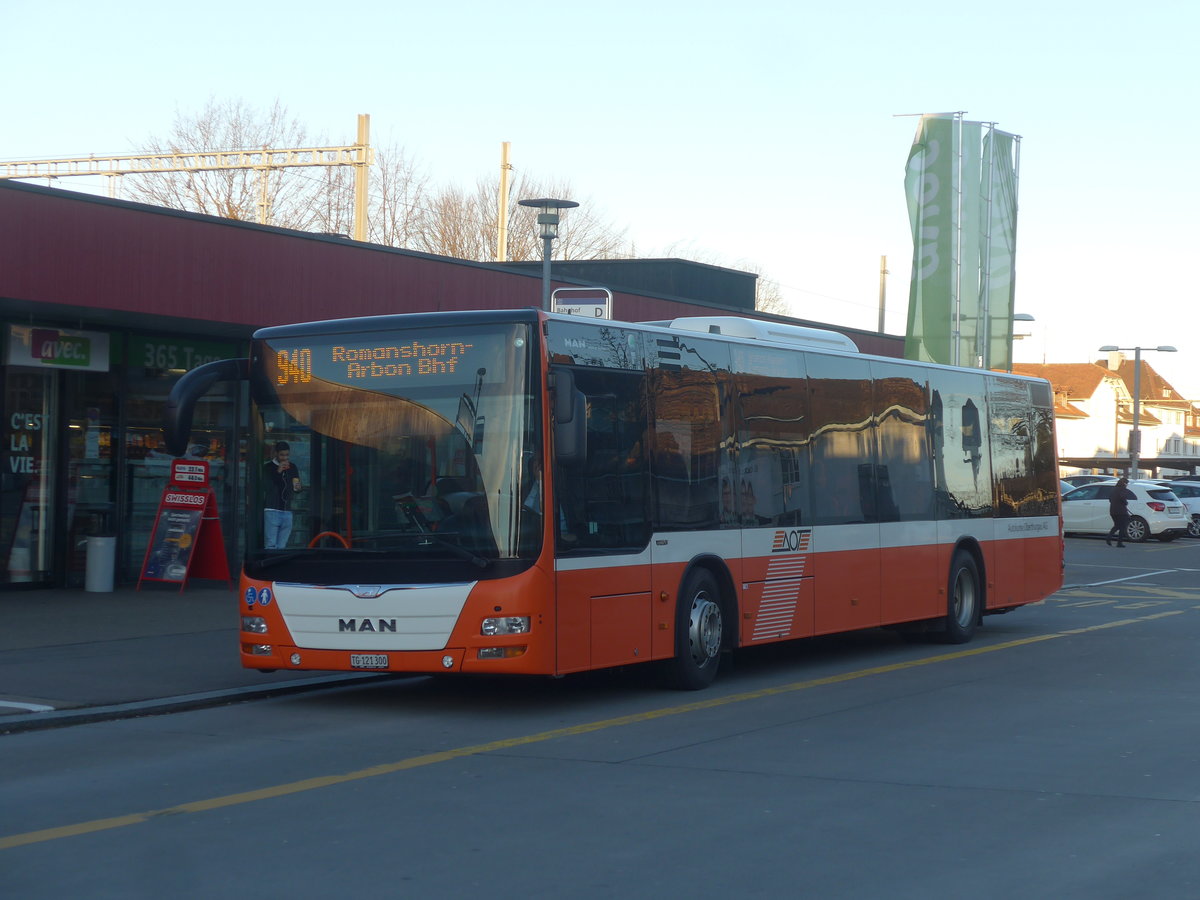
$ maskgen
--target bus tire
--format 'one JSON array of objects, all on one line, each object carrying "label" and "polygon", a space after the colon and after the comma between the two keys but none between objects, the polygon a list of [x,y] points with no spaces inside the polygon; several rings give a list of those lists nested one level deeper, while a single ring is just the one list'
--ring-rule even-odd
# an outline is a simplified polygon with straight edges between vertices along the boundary
[{"label": "bus tire", "polygon": [[678,690],[699,690],[711,685],[719,668],[721,651],[724,641],[724,622],[717,581],[711,573],[704,568],[695,568],[685,578],[677,601],[675,631],[675,656],[668,661],[667,674],[669,683]]},{"label": "bus tire", "polygon": [[948,599],[943,638],[944,643],[959,644],[969,642],[974,634],[982,610],[982,588],[978,566],[972,554],[960,548],[954,554],[950,568],[948,584]]}]

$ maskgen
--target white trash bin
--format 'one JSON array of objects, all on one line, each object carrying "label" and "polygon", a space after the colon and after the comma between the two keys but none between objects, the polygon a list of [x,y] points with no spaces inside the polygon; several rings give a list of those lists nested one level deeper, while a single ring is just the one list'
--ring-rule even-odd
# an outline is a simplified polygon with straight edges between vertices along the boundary
[{"label": "white trash bin", "polygon": [[88,536],[87,541],[85,585],[86,592],[113,592],[114,586],[116,536]]}]

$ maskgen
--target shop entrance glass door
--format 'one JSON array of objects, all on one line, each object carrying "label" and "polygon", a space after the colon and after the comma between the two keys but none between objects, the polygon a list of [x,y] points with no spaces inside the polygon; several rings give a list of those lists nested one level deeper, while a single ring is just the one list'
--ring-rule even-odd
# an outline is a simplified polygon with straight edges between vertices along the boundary
[{"label": "shop entrance glass door", "polygon": [[120,390],[117,378],[109,373],[79,374],[64,371],[64,399],[60,417],[66,422],[67,485],[65,582],[68,587],[79,587],[85,584],[87,564],[87,550],[91,537],[116,536],[118,523],[115,513],[114,458],[114,434],[116,423],[116,398]]},{"label": "shop entrance glass door", "polygon": [[55,498],[54,494],[56,449],[55,442],[59,427],[56,405],[58,373],[9,367],[5,379],[3,413],[3,444],[0,448],[0,584],[38,583],[51,580]]}]

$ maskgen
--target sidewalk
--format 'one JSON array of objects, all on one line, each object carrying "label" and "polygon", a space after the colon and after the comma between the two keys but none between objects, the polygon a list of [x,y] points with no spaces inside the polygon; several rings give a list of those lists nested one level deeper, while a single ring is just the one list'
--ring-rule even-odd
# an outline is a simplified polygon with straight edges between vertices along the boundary
[{"label": "sidewalk", "polygon": [[181,593],[175,585],[145,584],[140,592],[130,585],[109,593],[90,593],[78,588],[0,592],[0,733],[153,713],[229,702],[239,697],[287,692],[345,681],[381,677],[280,671],[269,675],[241,668],[238,652],[239,609],[233,589],[210,582],[193,582]]}]

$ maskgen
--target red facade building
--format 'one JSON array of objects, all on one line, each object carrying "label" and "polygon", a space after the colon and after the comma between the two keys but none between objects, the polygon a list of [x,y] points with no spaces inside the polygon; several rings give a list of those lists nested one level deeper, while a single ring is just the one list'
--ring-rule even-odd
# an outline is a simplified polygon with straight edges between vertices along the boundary
[{"label": "red facade building", "polygon": [[[243,355],[254,328],[282,323],[432,310],[527,307],[541,305],[541,272],[460,260],[56,190],[0,180],[0,320],[4,344],[0,380],[0,587],[83,584],[89,537],[114,535],[118,580],[136,580],[171,459],[160,447],[163,400],[178,375],[208,360]],[[240,554],[240,519],[247,461],[258,462],[257,452],[247,447],[246,400],[238,386],[226,386],[200,405],[188,453],[209,462],[232,564]],[[660,320],[692,315],[755,315],[744,303],[675,296],[637,287],[637,266],[626,260],[612,269],[627,286],[612,285],[614,318],[627,321]],[[747,278],[752,302],[754,276],[677,260],[654,260],[657,285],[666,267],[681,266],[689,277],[667,283],[703,282],[706,268],[717,279]],[[838,327],[865,352],[901,356],[902,338]],[[562,278],[555,286],[579,286],[588,282]]]}]

